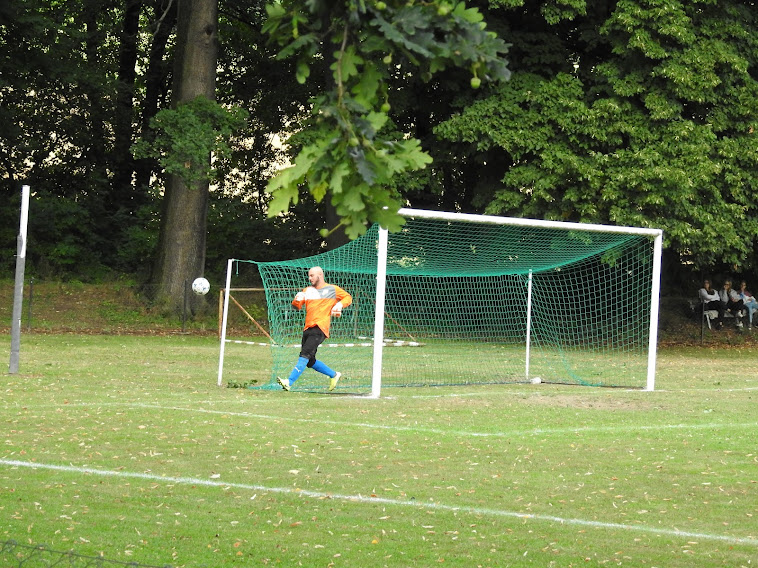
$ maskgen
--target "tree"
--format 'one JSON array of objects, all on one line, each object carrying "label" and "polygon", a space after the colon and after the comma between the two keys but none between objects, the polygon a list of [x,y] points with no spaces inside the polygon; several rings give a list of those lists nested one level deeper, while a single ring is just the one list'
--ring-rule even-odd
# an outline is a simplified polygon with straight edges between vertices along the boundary
[{"label": "tree", "polygon": [[[205,261],[206,221],[208,202],[209,180],[203,176],[186,178],[172,173],[168,178],[161,216],[161,227],[154,268],[151,278],[158,301],[173,307],[180,306],[186,280],[191,280],[203,274]],[[210,101],[215,100],[216,68],[217,50],[218,0],[183,0],[178,4],[177,21],[177,47],[174,66],[173,93],[174,106],[203,97]],[[189,171],[204,170],[207,164],[190,162],[185,165]],[[210,162],[210,153],[203,157],[206,162]]]},{"label": "tree", "polygon": [[[572,2],[573,11],[548,20],[532,5],[511,20],[517,65],[511,82],[499,85],[435,130],[443,139],[466,144],[467,152],[490,156],[487,161],[506,165],[497,188],[481,202],[490,213],[553,219],[662,227],[669,247],[683,260],[704,268],[722,262],[739,267],[755,265],[754,249],[758,238],[758,172],[753,165],[758,157],[758,139],[755,133],[758,110],[758,13],[754,1],[667,1],[650,0],[643,2]],[[502,12],[506,21],[512,12]]]},{"label": "tree", "polygon": [[[12,248],[3,258],[13,260],[20,183],[30,183],[33,188],[33,210],[44,214],[30,218],[29,274],[50,277],[102,278],[121,270],[141,277],[154,262],[162,199],[166,186],[164,171],[155,155],[133,158],[127,150],[136,138],[148,146],[159,143],[149,125],[160,111],[171,111],[171,63],[174,59],[177,1],[151,0],[125,0],[53,2],[38,0],[22,0],[0,4],[0,46],[7,56],[0,59],[0,116],[6,126],[0,132],[0,192],[8,198],[0,201],[0,231]],[[268,198],[264,187],[280,151],[270,144],[271,137],[300,114],[307,98],[304,88],[296,83],[287,65],[276,62],[262,46],[260,30],[264,4],[240,0],[223,0],[221,20],[228,40],[219,62],[220,76],[219,101],[226,107],[242,106],[257,113],[235,141],[227,157],[220,156],[214,143],[201,149],[205,154],[193,161],[201,171],[211,147],[214,151],[214,166],[224,174],[217,192],[225,199],[246,202],[255,195],[255,215],[264,220]],[[272,222],[268,229],[290,231],[280,223]],[[189,141],[197,141],[191,127]],[[185,116],[177,104],[173,111]],[[192,102],[180,106],[192,109]]]},{"label": "tree", "polygon": [[[103,227],[112,227],[106,214],[110,185],[106,156],[112,143],[106,125],[112,111],[110,103],[115,97],[113,70],[107,70],[119,1],[44,2],[37,0],[2,3],[0,10],[0,46],[5,56],[0,61],[0,117],[5,125],[0,134],[0,191],[14,197],[22,181],[33,186],[32,211],[46,211],[47,217],[30,215],[30,273],[70,275],[74,272],[97,276],[114,247],[104,246]],[[58,217],[64,221],[54,225],[49,219]]]},{"label": "tree", "polygon": [[[177,6],[192,9],[190,0],[17,0],[0,4],[0,147],[0,225],[6,268],[13,259],[20,184],[30,183],[34,191],[30,224],[29,274],[56,277],[101,278],[113,271],[137,272],[152,264],[156,283],[163,268],[173,275],[164,296],[180,299],[178,289],[201,269],[206,231],[213,248],[205,267],[217,275],[228,249],[251,258],[280,258],[300,249],[306,255],[324,245],[316,229],[340,223],[326,220],[331,206],[354,236],[372,219],[393,226],[393,209],[401,204],[466,211],[663,227],[673,262],[696,266],[756,267],[756,85],[758,58],[755,1],[745,0],[473,0],[481,11],[446,2],[288,0],[265,13],[264,0],[219,0],[220,50],[216,67],[215,109],[239,106],[251,113],[248,123],[230,139],[226,157],[211,143],[228,124],[215,110],[201,127],[192,91],[178,105],[181,71],[173,78],[171,65],[184,44],[176,39]],[[188,160],[177,150],[178,169],[158,163],[166,156],[134,159],[122,150],[135,138],[166,148],[163,135],[180,115],[205,133]],[[210,204],[213,222],[202,228],[208,188],[192,189],[212,150],[219,181]],[[275,176],[281,150],[270,141],[287,130],[295,167]],[[506,77],[505,47],[489,30],[508,40],[513,81],[487,80]],[[176,190],[166,175],[171,170],[190,185]],[[156,243],[162,221],[162,258],[156,263]],[[161,219],[160,204],[172,211],[169,239],[169,215]],[[266,18],[269,47],[260,28]]]},{"label": "tree", "polygon": [[300,148],[293,165],[274,177],[268,187],[274,196],[268,215],[280,215],[299,199],[299,186],[303,184],[318,203],[328,195],[348,236],[353,238],[365,231],[367,223],[376,221],[395,230],[403,223],[397,211],[403,201],[392,189],[392,180],[396,175],[423,168],[432,161],[416,139],[398,134],[389,125],[390,97],[387,78],[393,70],[408,75],[416,70],[426,77],[452,66],[469,68],[471,88],[478,88],[483,79],[502,80],[508,77],[505,59],[507,45],[493,33],[488,31],[479,11],[461,2],[453,5],[444,0],[419,3],[400,1],[342,1],[315,0],[307,2],[294,1],[267,5],[268,20],[264,28],[275,42],[285,47],[278,56],[298,55],[297,77],[303,83],[309,78],[311,62],[322,58],[331,65],[333,83],[311,101],[312,117],[300,134]]}]

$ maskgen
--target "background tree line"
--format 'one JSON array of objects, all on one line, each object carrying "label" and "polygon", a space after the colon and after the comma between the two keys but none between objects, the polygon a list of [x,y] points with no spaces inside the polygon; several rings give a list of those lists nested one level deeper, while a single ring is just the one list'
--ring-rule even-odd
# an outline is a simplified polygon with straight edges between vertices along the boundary
[{"label": "background tree line", "polygon": [[[383,183],[392,201],[417,207],[551,219],[659,227],[665,230],[668,286],[704,273],[738,273],[754,281],[758,235],[758,5],[748,0],[493,0],[469,2],[483,13],[488,28],[510,44],[506,60],[511,80],[472,85],[472,66],[449,65],[435,72],[405,64],[413,54],[396,47],[394,53],[362,53],[386,62],[386,132],[416,139],[433,160],[427,168],[404,171]],[[214,154],[214,178],[204,206],[208,217],[197,220],[206,240],[191,254],[210,277],[219,277],[229,257],[265,260],[310,255],[326,245],[318,230],[333,226],[345,215],[302,183],[287,215],[269,217],[269,180],[281,165],[310,143],[313,100],[332,89],[329,51],[311,51],[307,79],[303,80],[303,58],[276,58],[280,48],[262,30],[271,15],[260,0],[16,0],[0,5],[0,243],[3,266],[12,274],[21,183],[33,186],[27,271],[42,277],[98,279],[124,273],[155,281],[157,261],[170,245],[160,225],[167,217],[172,175],[157,156],[131,153],[135,141],[154,142],[159,133],[155,120],[161,111],[176,108],[180,82],[200,84],[191,65],[178,65],[194,33],[206,35],[216,61],[211,91],[220,107],[242,109],[248,118],[225,137],[229,151]],[[345,6],[368,5],[361,18],[389,5],[389,21],[407,25],[406,2],[369,2],[345,2]],[[288,24],[320,2],[286,1]],[[206,138],[200,126],[185,122],[185,141]],[[436,9],[444,15],[457,4],[434,0]],[[211,23],[191,32],[201,13]],[[276,142],[294,134],[287,149]],[[325,22],[348,16],[333,13]],[[185,197],[178,198],[180,220]],[[291,42],[300,34],[293,25]]]}]

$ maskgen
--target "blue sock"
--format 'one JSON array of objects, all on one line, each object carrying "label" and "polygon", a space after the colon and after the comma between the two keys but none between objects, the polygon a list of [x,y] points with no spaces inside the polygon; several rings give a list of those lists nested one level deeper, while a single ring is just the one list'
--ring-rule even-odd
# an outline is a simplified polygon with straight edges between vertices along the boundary
[{"label": "blue sock", "polygon": [[289,382],[291,386],[302,374],[307,367],[308,359],[300,356],[289,377]]},{"label": "blue sock", "polygon": [[330,377],[331,378],[336,375],[335,371],[334,371],[321,361],[316,361],[312,368],[314,370]]}]

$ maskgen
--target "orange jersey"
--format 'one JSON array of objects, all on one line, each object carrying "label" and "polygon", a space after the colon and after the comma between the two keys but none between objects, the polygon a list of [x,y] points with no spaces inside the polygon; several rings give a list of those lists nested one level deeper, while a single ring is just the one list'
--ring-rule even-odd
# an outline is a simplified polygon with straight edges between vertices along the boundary
[{"label": "orange jersey", "polygon": [[305,296],[304,300],[293,299],[292,305],[299,310],[305,305],[306,311],[306,315],[304,329],[317,326],[322,330],[326,337],[329,337],[329,333],[332,309],[338,302],[342,303],[343,308],[348,307],[352,302],[352,296],[343,289],[338,286],[330,284],[326,284],[319,289],[310,286],[302,290]]}]

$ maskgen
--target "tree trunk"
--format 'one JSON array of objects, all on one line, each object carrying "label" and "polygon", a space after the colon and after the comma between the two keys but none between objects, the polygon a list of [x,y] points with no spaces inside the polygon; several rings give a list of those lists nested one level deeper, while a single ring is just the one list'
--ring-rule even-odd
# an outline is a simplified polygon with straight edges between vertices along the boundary
[{"label": "tree trunk", "polygon": [[135,213],[141,205],[147,201],[147,192],[145,187],[134,187],[133,178],[135,163],[130,150],[133,142],[133,123],[135,86],[137,71],[139,22],[142,9],[143,0],[123,0],[124,11],[121,23],[115,103],[113,118],[113,144],[108,161],[112,174],[111,185],[108,198],[104,204],[106,229],[109,243],[119,247],[127,244],[129,231],[137,221]]},{"label": "tree trunk", "polygon": [[111,162],[114,171],[113,180],[115,209],[124,208],[129,214],[135,210],[135,189],[132,183],[134,167],[130,150],[133,140],[133,126],[134,96],[138,50],[139,21],[142,8],[142,0],[125,0],[124,12],[121,31],[119,55],[117,92],[114,125],[114,144]]},{"label": "tree trunk", "polygon": [[[163,0],[153,0],[156,21],[152,23],[153,29],[153,36],[149,51],[148,62],[145,78],[145,96],[143,104],[140,128],[143,137],[151,136],[149,124],[151,119],[158,113],[162,101],[167,99],[167,87],[171,71],[170,66],[165,61],[165,56],[169,40],[176,24],[176,2],[172,1],[164,8]],[[135,172],[135,186],[138,191],[147,192],[152,174],[156,166],[154,160],[142,159],[136,161]]]},{"label": "tree trunk", "polygon": [[[190,281],[203,274],[205,261],[206,225],[209,185],[208,180],[188,185],[176,176],[170,176],[167,181],[156,263],[153,273],[152,282],[158,303],[176,311],[180,310],[183,304],[185,282]],[[217,51],[218,0],[178,0],[177,25],[177,46],[173,82],[173,105],[192,100],[200,96],[215,100],[215,90]]]}]

